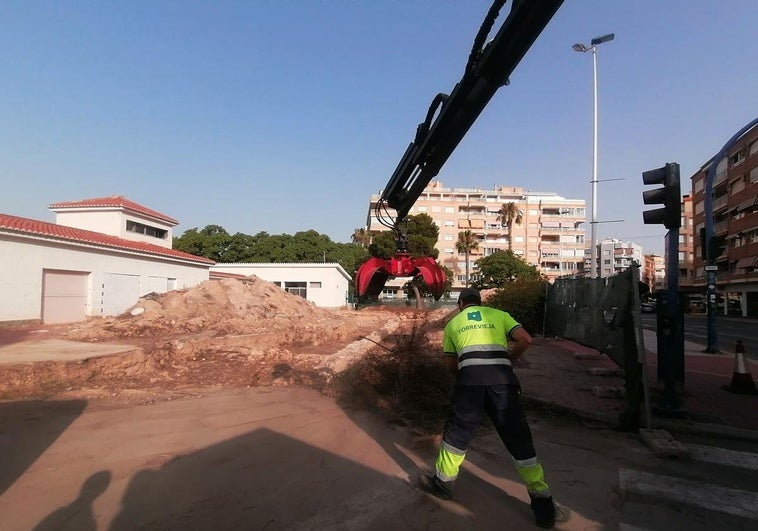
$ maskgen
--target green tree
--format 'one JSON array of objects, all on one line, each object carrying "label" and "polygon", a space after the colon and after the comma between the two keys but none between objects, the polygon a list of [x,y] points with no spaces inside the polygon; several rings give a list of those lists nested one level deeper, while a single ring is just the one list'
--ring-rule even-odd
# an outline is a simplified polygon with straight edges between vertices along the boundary
[{"label": "green tree", "polygon": [[224,256],[230,243],[231,238],[225,229],[218,225],[209,225],[200,230],[196,228],[189,229],[180,237],[173,240],[173,248],[187,253],[205,257],[220,262],[226,261]]},{"label": "green tree", "polygon": [[544,278],[536,277],[518,277],[498,290],[486,300],[485,305],[500,309],[509,313],[532,334],[541,331],[544,335],[544,320],[545,302],[548,283]]},{"label": "green tree", "polygon": [[371,256],[387,260],[394,256],[396,252],[396,246],[395,235],[393,231],[384,231],[375,235],[371,243],[368,247],[368,251]]},{"label": "green tree", "polygon": [[512,252],[513,234],[513,224],[522,224],[523,214],[518,208],[515,202],[509,202],[503,204],[497,215],[497,219],[501,222],[501,226],[506,226],[508,229],[508,250]]},{"label": "green tree", "polygon": [[424,213],[408,216],[407,223],[408,250],[412,257],[429,257],[437,259],[439,255],[439,250],[435,248],[439,235],[439,229],[430,216]]},{"label": "green tree", "polygon": [[371,233],[365,228],[356,228],[351,236],[351,242],[360,245],[365,249],[367,249],[371,242]]},{"label": "green tree", "polygon": [[469,230],[458,233],[458,240],[456,243],[456,248],[459,253],[463,252],[465,256],[465,272],[466,280],[465,285],[469,287],[470,277],[469,254],[471,250],[476,250],[479,246],[478,238]]},{"label": "green tree", "polygon": [[520,278],[533,278],[540,279],[541,275],[536,267],[527,263],[520,257],[509,251],[498,251],[488,256],[481,258],[476,261],[476,265],[479,273],[479,277],[475,283],[478,288],[502,288],[509,283]]},{"label": "green tree", "polygon": [[[435,247],[439,234],[439,229],[431,217],[426,214],[422,214],[408,216],[405,227],[408,252],[413,257],[430,257],[437,259],[440,252]],[[397,248],[394,231],[384,231],[373,236],[373,241],[368,247],[369,255],[388,260],[396,254]]]},{"label": "green tree", "polygon": [[367,254],[366,250],[358,244],[333,242],[329,237],[314,230],[303,231],[292,235],[285,234],[271,235],[266,232],[260,232],[254,235],[239,233],[230,236],[224,228],[218,225],[208,225],[203,229],[191,228],[173,240],[173,248],[188,253],[213,259],[218,262],[231,263],[318,263],[326,261],[339,263],[349,274],[353,274],[359,264],[366,260]]}]

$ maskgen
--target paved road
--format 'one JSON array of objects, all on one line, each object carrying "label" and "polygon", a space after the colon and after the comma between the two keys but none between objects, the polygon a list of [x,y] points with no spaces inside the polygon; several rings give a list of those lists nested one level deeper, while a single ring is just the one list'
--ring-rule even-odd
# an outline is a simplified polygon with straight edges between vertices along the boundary
[{"label": "paved road", "polygon": [[619,473],[619,489],[624,494],[621,512],[619,529],[623,531],[685,529],[692,531],[710,531],[714,529],[748,530],[758,528],[758,486],[754,480],[758,467],[758,454],[754,453],[755,441],[738,442],[691,436],[679,440],[688,450],[690,459],[658,459],[656,468],[620,468]]},{"label": "paved road", "polygon": [[[727,354],[733,354],[736,341],[741,338],[745,346],[747,357],[758,361],[758,320],[745,318],[719,315],[716,320],[718,345],[721,351]],[[704,345],[707,345],[707,319],[705,315],[699,315],[685,314],[685,340]],[[656,314],[642,314],[643,328],[656,331]]]}]

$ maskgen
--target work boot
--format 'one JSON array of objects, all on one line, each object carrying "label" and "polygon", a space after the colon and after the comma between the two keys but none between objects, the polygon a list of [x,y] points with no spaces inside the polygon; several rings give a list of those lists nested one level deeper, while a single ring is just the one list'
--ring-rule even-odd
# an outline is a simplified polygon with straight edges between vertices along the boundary
[{"label": "work boot", "polygon": [[552,497],[548,497],[542,498],[534,496],[531,500],[531,506],[534,513],[537,525],[541,528],[550,529],[554,527],[556,523],[563,523],[569,520],[571,515],[570,510],[558,504],[555,504]]},{"label": "work boot", "polygon": [[417,485],[426,492],[442,500],[452,500],[452,489],[435,475],[429,474],[421,474],[418,479]]}]

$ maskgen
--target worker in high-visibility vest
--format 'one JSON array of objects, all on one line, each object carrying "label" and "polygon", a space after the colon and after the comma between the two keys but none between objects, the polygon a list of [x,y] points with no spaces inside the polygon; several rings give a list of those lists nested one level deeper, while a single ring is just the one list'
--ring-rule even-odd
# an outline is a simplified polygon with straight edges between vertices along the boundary
[{"label": "worker in high-visibility vest", "polygon": [[466,288],[460,294],[458,301],[459,313],[448,322],[444,329],[443,346],[446,364],[455,377],[451,412],[446,421],[441,445],[435,465],[435,474],[419,476],[419,485],[422,489],[442,499],[452,499],[452,485],[457,477],[467,449],[485,414],[490,417],[501,439],[514,459],[517,471],[527,487],[537,524],[544,528],[551,528],[558,522],[565,522],[570,516],[568,509],[554,503],[552,495],[537,457],[528,423],[520,403],[520,382],[513,371],[511,362],[519,358],[531,344],[531,335],[508,313],[493,308],[482,306],[480,293],[475,288]]}]

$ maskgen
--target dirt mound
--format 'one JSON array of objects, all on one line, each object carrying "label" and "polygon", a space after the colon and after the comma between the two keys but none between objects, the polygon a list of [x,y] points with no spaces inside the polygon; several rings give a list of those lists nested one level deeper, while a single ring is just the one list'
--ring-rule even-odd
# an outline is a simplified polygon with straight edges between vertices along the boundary
[{"label": "dirt mound", "polygon": [[114,318],[95,318],[48,332],[64,339],[86,342],[114,342],[136,346],[130,354],[87,359],[76,363],[57,361],[8,366],[4,382],[0,382],[0,399],[57,397],[73,398],[158,401],[207,387],[308,386],[337,397],[343,405],[365,406],[385,412],[392,418],[430,432],[437,430],[446,410],[450,383],[440,356],[442,327],[456,311],[446,308],[431,310],[377,306],[369,309],[324,309],[256,277],[205,282],[189,289],[144,296],[124,314]]},{"label": "dirt mound", "polygon": [[71,339],[84,341],[114,338],[158,337],[172,337],[199,333],[212,336],[249,333],[254,330],[264,330],[285,321],[310,322],[333,318],[334,312],[320,308],[303,298],[285,292],[272,283],[252,276],[245,280],[233,279],[206,281],[192,288],[159,294],[151,293],[141,298],[135,305],[122,315],[112,319],[94,319],[71,330],[68,335]]}]

